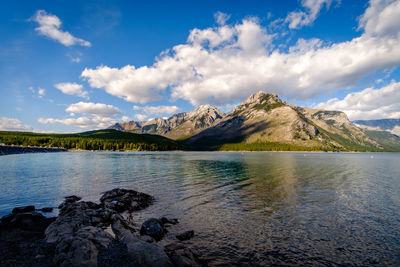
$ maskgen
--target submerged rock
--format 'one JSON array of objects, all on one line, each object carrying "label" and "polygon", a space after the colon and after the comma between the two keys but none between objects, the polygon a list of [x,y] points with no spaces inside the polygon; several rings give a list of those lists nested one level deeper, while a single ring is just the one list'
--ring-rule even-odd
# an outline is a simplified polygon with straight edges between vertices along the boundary
[{"label": "submerged rock", "polygon": [[183,241],[191,239],[194,235],[194,231],[192,230],[188,231],[187,231],[180,234],[176,235],[176,238],[181,241]]},{"label": "submerged rock", "polygon": [[171,260],[175,267],[176,266],[182,267],[195,266],[207,266],[207,264],[201,260],[200,259],[198,255],[192,250],[180,243],[170,243],[164,247],[167,254]]},{"label": "submerged rock", "polygon": [[53,208],[51,207],[45,207],[43,208],[37,210],[39,211],[48,213],[46,212],[52,212],[53,210]]},{"label": "submerged rock", "polygon": [[111,190],[104,193],[100,200],[102,204],[106,208],[113,210],[117,212],[130,211],[135,211],[143,209],[151,205],[153,201],[153,197],[144,193],[136,192],[138,191],[117,188],[112,190]]},{"label": "submerged rock", "polygon": [[35,211],[35,206],[31,205],[28,206],[16,207],[12,210],[13,215],[14,214],[19,213],[31,212]]},{"label": "submerged rock", "polygon": [[179,223],[178,219],[170,219],[166,217],[163,217],[160,219],[161,221],[164,225],[168,224],[175,225]]}]

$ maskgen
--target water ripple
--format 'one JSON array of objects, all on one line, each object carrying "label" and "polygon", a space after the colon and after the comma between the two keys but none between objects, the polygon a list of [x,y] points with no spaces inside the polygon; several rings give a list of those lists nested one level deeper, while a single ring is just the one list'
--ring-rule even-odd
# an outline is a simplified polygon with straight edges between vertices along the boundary
[{"label": "water ripple", "polygon": [[[382,153],[378,154],[358,153],[181,153],[137,153],[77,152],[71,153],[14,155],[0,157],[0,215],[7,214],[15,205],[57,206],[64,196],[72,194],[82,195],[86,200],[97,201],[103,192],[116,187],[130,188],[151,194],[156,198],[155,204],[137,214],[138,224],[148,217],[164,215],[180,218],[180,229],[194,229],[196,234],[187,244],[198,251],[215,266],[263,266],[267,265],[358,266],[400,266],[400,177],[399,154]],[[172,237],[176,228],[171,228]]]}]

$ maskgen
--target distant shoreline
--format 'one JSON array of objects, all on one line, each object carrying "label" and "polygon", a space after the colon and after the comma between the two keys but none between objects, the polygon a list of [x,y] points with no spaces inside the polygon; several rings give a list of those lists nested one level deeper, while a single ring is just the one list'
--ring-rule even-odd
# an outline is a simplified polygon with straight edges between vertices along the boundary
[{"label": "distant shoreline", "polygon": [[63,152],[67,152],[68,150],[64,148],[41,147],[23,146],[2,145],[1,145],[0,146],[0,156],[3,155],[17,154],[34,153],[44,153]]},{"label": "distant shoreline", "polygon": [[73,149],[60,148],[46,147],[22,146],[12,145],[0,145],[0,156],[5,155],[17,154],[36,153],[43,153],[66,152],[236,152],[240,153],[259,152],[278,152],[309,153],[381,153],[384,151],[375,152],[377,151],[316,151],[311,151],[277,150],[264,150],[266,151],[258,150],[254,151],[250,150],[167,150],[163,151],[153,150],[100,150],[95,150]]}]

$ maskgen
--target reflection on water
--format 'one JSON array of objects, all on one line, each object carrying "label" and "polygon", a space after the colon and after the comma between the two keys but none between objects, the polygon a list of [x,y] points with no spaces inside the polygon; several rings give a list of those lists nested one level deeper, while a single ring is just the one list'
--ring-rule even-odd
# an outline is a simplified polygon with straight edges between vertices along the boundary
[{"label": "reflection on water", "polygon": [[151,216],[165,215],[180,218],[180,229],[194,229],[197,235],[187,243],[216,265],[400,265],[400,257],[400,155],[385,153],[376,154],[336,153],[157,153],[93,153],[78,152],[72,153],[13,155],[0,157],[0,216],[8,213],[14,206],[32,204],[39,206],[57,206],[64,196],[72,194],[83,196],[85,200],[97,201],[103,191],[118,187],[132,188],[156,196],[156,203],[136,215],[138,223]]}]

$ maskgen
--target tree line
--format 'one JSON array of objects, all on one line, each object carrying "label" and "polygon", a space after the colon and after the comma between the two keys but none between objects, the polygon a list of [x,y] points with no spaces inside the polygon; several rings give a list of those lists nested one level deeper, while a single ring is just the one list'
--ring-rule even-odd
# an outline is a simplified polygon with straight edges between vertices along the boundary
[{"label": "tree line", "polygon": [[148,151],[161,151],[182,149],[181,145],[171,140],[165,141],[164,139],[157,142],[150,142],[127,139],[94,138],[89,136],[85,137],[81,136],[79,137],[63,136],[51,135],[47,136],[38,135],[8,134],[10,133],[4,134],[4,132],[0,134],[0,143],[3,143],[7,145],[30,146],[41,147],[54,147],[70,149],[95,150],[125,150]]}]

